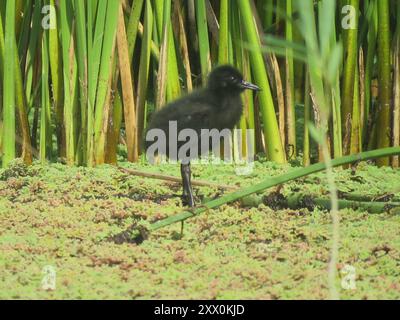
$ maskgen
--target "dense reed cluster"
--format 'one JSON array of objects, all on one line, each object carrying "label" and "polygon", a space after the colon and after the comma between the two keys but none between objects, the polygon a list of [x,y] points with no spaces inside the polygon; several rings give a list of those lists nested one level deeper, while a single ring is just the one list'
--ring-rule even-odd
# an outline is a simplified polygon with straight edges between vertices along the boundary
[{"label": "dense reed cluster", "polygon": [[[90,166],[103,163],[117,163],[118,145],[126,145],[128,161],[137,161],[142,153],[143,132],[152,113],[170,101],[205,84],[208,73],[219,64],[231,64],[241,70],[245,78],[261,87],[262,91],[256,94],[247,90],[243,95],[244,115],[237,125],[244,132],[253,128],[252,140],[258,153],[264,153],[270,160],[282,163],[301,156],[304,165],[324,158],[324,142],[332,158],[373,149],[400,145],[400,2],[395,0],[230,0],[5,0],[0,2],[0,154],[3,167],[18,156],[29,164],[34,158]],[[399,157],[378,159],[378,164],[399,166]],[[235,143],[234,154],[240,147],[245,155],[247,144]]]}]

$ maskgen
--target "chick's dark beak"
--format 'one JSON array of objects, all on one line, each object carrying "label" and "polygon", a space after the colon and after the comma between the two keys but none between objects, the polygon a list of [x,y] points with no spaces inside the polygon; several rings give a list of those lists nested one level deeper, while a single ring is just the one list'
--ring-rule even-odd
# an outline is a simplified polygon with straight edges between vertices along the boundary
[{"label": "chick's dark beak", "polygon": [[256,85],[251,83],[244,80],[242,80],[240,84],[239,83],[240,88],[253,90],[254,91],[261,91],[261,89]]}]

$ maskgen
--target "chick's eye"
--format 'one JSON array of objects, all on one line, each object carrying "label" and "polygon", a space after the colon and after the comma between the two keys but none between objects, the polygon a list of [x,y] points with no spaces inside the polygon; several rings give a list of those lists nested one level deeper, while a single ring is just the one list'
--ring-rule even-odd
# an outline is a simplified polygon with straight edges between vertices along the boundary
[{"label": "chick's eye", "polygon": [[238,79],[234,76],[230,76],[230,78],[229,76],[227,80],[232,83],[232,82],[236,82],[237,80]]}]

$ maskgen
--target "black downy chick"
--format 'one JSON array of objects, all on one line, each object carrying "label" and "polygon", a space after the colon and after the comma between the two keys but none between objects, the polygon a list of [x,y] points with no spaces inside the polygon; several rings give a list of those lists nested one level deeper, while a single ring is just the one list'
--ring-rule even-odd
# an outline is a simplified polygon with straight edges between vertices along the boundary
[{"label": "black downy chick", "polygon": [[[259,91],[259,87],[244,80],[242,75],[238,70],[231,66],[227,65],[216,67],[210,74],[206,88],[198,90],[166,105],[153,115],[146,132],[152,129],[161,129],[165,133],[167,145],[165,155],[170,158],[169,150],[169,121],[176,121],[178,133],[185,129],[192,129],[196,131],[199,138],[201,134],[201,129],[216,129],[220,131],[224,129],[233,129],[240,119],[243,111],[242,101],[240,95],[245,89]],[[195,205],[191,183],[191,175],[190,162],[182,159],[173,159],[181,161],[181,171],[183,190],[183,199],[190,207],[194,207]],[[176,141],[178,150],[186,141]],[[146,151],[153,142],[145,140]],[[200,149],[201,137],[198,141],[199,156],[201,154]]]}]

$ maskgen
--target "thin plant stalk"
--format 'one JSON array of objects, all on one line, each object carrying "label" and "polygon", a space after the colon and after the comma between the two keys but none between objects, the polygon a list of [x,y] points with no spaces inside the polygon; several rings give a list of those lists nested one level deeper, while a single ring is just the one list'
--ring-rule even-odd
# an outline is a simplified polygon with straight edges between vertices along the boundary
[{"label": "thin plant stalk", "polygon": [[[391,128],[390,122],[391,112],[391,96],[392,92],[391,79],[390,52],[390,25],[389,4],[389,0],[378,0],[378,59],[379,69],[378,73],[379,83],[379,105],[377,129],[379,133],[377,137],[377,144],[378,148],[384,148],[390,146]],[[389,158],[382,158],[377,160],[378,166],[385,166],[389,165]]]},{"label": "thin plant stalk", "polygon": [[157,83],[156,108],[159,109],[166,103],[167,80],[169,48],[170,41],[169,40],[169,32],[171,13],[171,0],[164,0],[163,13],[161,43],[160,58],[158,68],[157,79]]},{"label": "thin plant stalk", "polygon": [[15,102],[15,73],[14,60],[16,48],[15,41],[15,2],[12,0],[8,0],[6,4],[5,29],[4,45],[7,50],[4,50],[4,60],[3,89],[3,160],[2,158],[3,167],[7,167],[10,162],[15,159],[16,153],[15,145],[16,139],[15,134],[16,124],[15,113],[16,109]]},{"label": "thin plant stalk", "polygon": [[[322,63],[332,54],[328,51],[342,53],[333,47],[328,50],[328,45],[331,38],[330,35],[335,31],[331,22],[335,17],[334,2],[328,0],[324,0],[320,3],[319,18],[319,33],[321,37],[318,41],[312,0],[306,0],[299,8],[301,23],[301,30],[305,41],[308,54],[308,64],[310,75],[310,83],[312,90],[312,94],[314,109],[317,110],[323,124],[328,124],[329,114],[331,109],[329,100],[326,94],[329,90],[323,85],[327,78],[335,78],[326,72],[321,73]],[[338,201],[337,191],[332,170],[335,160],[331,160],[329,147],[327,142],[326,133],[326,128],[323,127],[318,130],[314,127],[310,125],[310,132],[319,145],[322,152],[324,164],[326,170],[331,202],[332,232],[332,242],[330,255],[330,259],[328,265],[328,285],[331,299],[339,299],[339,294],[336,287],[336,276],[337,274],[336,265],[338,257],[339,241],[339,224]],[[341,59],[333,59],[329,62],[333,65],[327,69],[337,71]]]},{"label": "thin plant stalk", "polygon": [[354,89],[353,100],[352,117],[351,128],[352,126],[351,134],[350,147],[351,153],[357,153],[361,151],[361,137],[360,118],[361,114],[360,109],[360,93],[359,86],[360,74],[358,65],[356,65],[354,79]]},{"label": "thin plant stalk", "polygon": [[189,52],[188,39],[187,39],[185,26],[183,13],[184,9],[180,0],[177,1],[174,1],[174,11],[177,17],[177,21],[176,25],[177,31],[174,33],[178,35],[178,41],[184,69],[185,69],[186,85],[187,92],[192,92],[193,88],[191,69]]},{"label": "thin plant stalk", "polygon": [[42,68],[41,91],[41,100],[40,123],[40,158],[43,164],[50,158],[52,150],[52,140],[51,123],[50,96],[48,87],[49,79],[49,65],[48,42],[48,32],[44,30],[42,41]]},{"label": "thin plant stalk", "polygon": [[99,72],[103,42],[103,37],[107,7],[107,1],[99,1],[97,7],[96,21],[93,30],[93,20],[94,10],[93,5],[88,5],[88,58],[89,56],[88,63],[88,108],[87,119],[88,123],[87,128],[88,132],[87,151],[87,163],[89,167],[95,164],[95,117],[96,97],[98,85]]},{"label": "thin plant stalk", "polygon": [[[354,28],[345,29],[344,34],[344,40],[345,56],[346,56],[343,75],[342,94],[341,103],[342,101],[342,131],[344,135],[343,138],[343,150],[344,154],[350,154],[351,152],[352,120],[354,96],[355,71],[357,63],[358,51],[357,44],[358,46],[358,14],[356,14]],[[345,3],[354,8],[356,13],[358,13],[359,5],[359,0],[349,0]]]},{"label": "thin plant stalk", "polygon": [[307,67],[307,71],[305,74],[305,82],[304,105],[304,120],[303,143],[303,166],[307,166],[310,165],[310,146],[309,127],[311,111],[311,107],[310,86],[310,82],[308,69]]},{"label": "thin plant stalk", "polygon": [[209,41],[208,32],[207,21],[205,0],[195,0],[196,12],[196,16],[198,35],[199,46],[200,60],[202,79],[203,84],[206,84],[207,76],[211,69],[211,62]]},{"label": "thin plant stalk", "polygon": [[73,12],[72,2],[66,1],[61,1],[59,9],[60,13],[61,42],[62,44],[63,69],[64,87],[64,118],[66,142],[66,160],[67,164],[71,165],[75,164],[75,160],[77,137],[77,123],[76,119],[77,105],[77,87],[78,83],[76,55],[74,53],[74,44],[72,34],[73,34],[72,25],[68,22],[72,20]]},{"label": "thin plant stalk", "polygon": [[152,8],[150,0],[146,0],[144,24],[144,30],[141,49],[139,71],[138,80],[137,101],[136,103],[137,107],[136,122],[137,134],[139,153],[141,152],[143,137],[145,126],[144,122],[145,120],[145,109],[146,99],[149,72],[150,58],[152,37],[153,19],[153,15]]},{"label": "thin plant stalk", "polygon": [[[297,152],[296,141],[296,124],[294,96],[294,72],[293,49],[289,47],[286,49],[285,66],[285,81],[286,113],[286,125],[287,143],[290,148],[290,152],[289,156],[296,157]],[[293,33],[292,14],[293,10],[292,5],[292,0],[286,0],[286,16],[287,14],[285,33],[286,41],[291,42],[293,41]]]},{"label": "thin plant stalk", "polygon": [[131,62],[133,55],[136,41],[138,29],[138,26],[144,2],[144,0],[135,0],[132,4],[131,13],[130,13],[128,25],[126,29],[127,38],[129,42],[129,50],[128,48],[129,59]]},{"label": "thin plant stalk", "polygon": [[[394,48],[393,52],[394,62],[394,71],[393,69],[394,77],[393,81],[394,91],[394,101],[393,124],[393,146],[396,147],[400,146],[400,4],[397,2],[397,22],[396,31],[394,39]],[[392,167],[400,167],[400,156],[395,156],[392,160]]]},{"label": "thin plant stalk", "polygon": [[257,29],[253,19],[251,7],[249,1],[239,1],[238,4],[243,23],[244,32],[251,48],[250,53],[250,58],[255,81],[262,90],[259,94],[260,104],[264,128],[265,142],[269,160],[284,164],[286,161],[285,155],[279,134],[279,130],[274,108],[274,106],[267,75],[259,38],[257,33]]},{"label": "thin plant stalk", "polygon": [[[52,101],[53,109],[55,114],[56,126],[56,131],[58,151],[60,157],[65,157],[65,131],[63,117],[63,106],[62,83],[62,62],[60,50],[60,42],[58,34],[59,32],[59,25],[57,16],[51,16],[50,19],[55,19],[50,23],[55,27],[48,30],[49,34],[49,60],[51,77],[52,93]],[[55,7],[55,0],[50,0],[50,5]]]},{"label": "thin plant stalk", "polygon": [[372,11],[371,18],[369,24],[367,39],[367,49],[365,67],[365,100],[364,117],[362,120],[364,124],[363,140],[367,140],[369,137],[370,121],[369,123],[371,108],[371,103],[372,99],[371,90],[373,71],[375,55],[376,55],[377,33],[378,16],[377,13],[377,0],[371,0],[370,5],[372,5]]},{"label": "thin plant stalk", "polygon": [[228,63],[229,59],[229,38],[228,40],[229,34],[229,4],[228,0],[220,0],[220,17],[219,21],[220,25],[219,34],[218,59],[218,64],[224,64]]},{"label": "thin plant stalk", "polygon": [[127,35],[125,30],[125,26],[122,5],[119,6],[119,14],[117,38],[118,55],[121,78],[121,83],[123,98],[123,102],[125,126],[126,135],[127,141],[128,161],[136,162],[138,159],[138,154],[136,130],[136,113],[134,100],[132,79],[129,55],[129,44],[127,41]]},{"label": "thin plant stalk", "polygon": [[106,20],[105,19],[103,46],[101,54],[100,66],[98,80],[98,84],[96,96],[94,130],[94,143],[95,149],[94,151],[96,164],[104,163],[106,150],[106,138],[111,105],[109,97],[111,89],[111,78],[116,36],[118,17],[119,2],[112,1],[108,0]]},{"label": "thin plant stalk", "polygon": [[88,61],[87,38],[86,26],[87,22],[86,17],[85,2],[79,0],[75,0],[76,32],[77,59],[78,65],[79,89],[80,122],[80,128],[78,146],[77,150],[78,164],[87,164],[88,160],[87,153],[87,143],[88,135],[87,131],[88,121],[88,108],[87,104],[88,100]]}]

